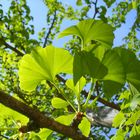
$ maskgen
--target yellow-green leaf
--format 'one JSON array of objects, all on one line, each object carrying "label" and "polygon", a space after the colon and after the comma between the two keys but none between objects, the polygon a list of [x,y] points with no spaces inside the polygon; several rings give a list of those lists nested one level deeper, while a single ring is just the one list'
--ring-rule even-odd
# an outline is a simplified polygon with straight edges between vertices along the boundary
[{"label": "yellow-green leaf", "polygon": [[28,91],[33,91],[39,83],[43,80],[47,80],[54,81],[56,75],[60,73],[66,73],[71,74],[72,72],[73,58],[68,51],[61,48],[57,48],[52,46],[48,46],[45,48],[38,47],[37,49],[33,50],[31,54],[27,54],[21,59],[19,67],[19,75],[20,85],[21,89]]},{"label": "yellow-green leaf", "polygon": [[51,102],[53,107],[56,108],[66,108],[68,105],[68,103],[64,100],[60,98],[54,97]]},{"label": "yellow-green leaf", "polygon": [[91,125],[89,121],[86,117],[83,117],[83,119],[79,125],[78,128],[81,130],[82,134],[86,136],[87,138],[89,136]]}]

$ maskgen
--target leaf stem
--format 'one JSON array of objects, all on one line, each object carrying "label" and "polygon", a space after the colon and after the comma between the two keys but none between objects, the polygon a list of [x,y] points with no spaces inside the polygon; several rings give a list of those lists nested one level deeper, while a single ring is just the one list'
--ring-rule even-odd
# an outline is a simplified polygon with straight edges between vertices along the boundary
[{"label": "leaf stem", "polygon": [[55,83],[51,82],[53,85],[59,92],[64,98],[73,109],[76,113],[77,111],[76,109],[72,104],[67,98],[65,95],[66,94],[62,94],[64,93],[59,89]]},{"label": "leaf stem", "polygon": [[78,101],[77,99],[78,103],[78,112],[80,112],[81,108],[79,99]]},{"label": "leaf stem", "polygon": [[94,81],[95,80],[91,79],[91,85],[90,90],[88,94],[87,98],[83,106],[85,109],[87,105],[89,100],[90,100],[92,92],[93,92],[94,85]]}]

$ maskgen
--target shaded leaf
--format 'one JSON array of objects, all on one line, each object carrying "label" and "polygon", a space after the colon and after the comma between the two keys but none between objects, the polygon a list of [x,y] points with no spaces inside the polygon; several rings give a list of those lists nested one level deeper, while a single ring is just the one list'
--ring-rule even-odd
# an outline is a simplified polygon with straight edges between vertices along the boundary
[{"label": "shaded leaf", "polygon": [[129,140],[139,140],[140,139],[140,135],[135,135],[137,136],[134,136],[128,139]]},{"label": "shaded leaf", "polygon": [[123,84],[109,80],[105,80],[104,82],[103,80],[103,90],[105,94],[105,95],[107,98],[111,98],[114,94],[118,93],[123,86]]},{"label": "shaded leaf", "polygon": [[[109,97],[118,92],[123,86],[125,82],[125,74],[123,65],[119,56],[114,50],[109,50],[104,52],[104,51],[100,54],[99,55],[91,52],[82,51],[78,53],[75,54],[74,59],[73,73],[74,79],[74,83],[75,85],[80,78],[80,77],[85,75],[89,75],[93,78],[103,81],[104,81],[103,88],[105,92],[108,96]],[[99,57],[95,57],[95,55],[97,56]]]},{"label": "shaded leaf", "polygon": [[116,1],[114,0],[103,0],[106,4],[108,8]]},{"label": "shaded leaf", "polygon": [[119,55],[121,59],[121,61],[123,64],[125,73],[126,81],[132,85],[139,91],[140,91],[140,61],[137,59],[135,54],[131,51],[127,49],[121,48],[115,48],[115,50]]},{"label": "shaded leaf", "polygon": [[[89,52],[84,51],[77,53],[76,53],[74,57],[73,70],[74,84],[76,84],[78,82],[82,75],[83,76],[87,74],[94,78],[98,76],[98,78],[102,78],[106,75],[107,71],[107,68],[101,64],[100,60],[94,56],[94,54]],[[99,68],[100,66],[102,69],[102,73],[101,70],[99,75],[97,72]]]},{"label": "shaded leaf", "polygon": [[82,0],[77,0],[76,4],[79,6],[83,5],[82,4]]}]

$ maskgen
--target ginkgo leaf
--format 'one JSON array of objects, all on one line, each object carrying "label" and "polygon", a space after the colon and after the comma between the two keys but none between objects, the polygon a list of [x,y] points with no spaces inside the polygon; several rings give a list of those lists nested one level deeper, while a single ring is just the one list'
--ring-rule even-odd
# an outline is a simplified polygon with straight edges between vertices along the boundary
[{"label": "ginkgo leaf", "polygon": [[115,117],[113,121],[113,122],[112,126],[117,127],[123,122],[124,122],[125,118],[126,119],[123,113],[121,112],[119,112]]},{"label": "ginkgo leaf", "polygon": [[130,101],[130,107],[132,110],[133,112],[140,104],[140,93],[134,86],[129,83],[129,87],[132,95],[133,95],[132,99]]},{"label": "ginkgo leaf", "polygon": [[60,98],[56,97],[54,97],[51,102],[53,107],[56,108],[66,108],[68,105],[68,103],[64,100]]},{"label": "ginkgo leaf", "polygon": [[88,137],[90,132],[91,124],[87,118],[85,117],[83,117],[83,119],[79,125],[78,128],[81,130],[82,134]]},{"label": "ginkgo leaf", "polygon": [[[103,78],[103,80],[109,80],[114,81],[119,83],[124,84],[125,80],[125,76],[124,67],[121,61],[121,59],[117,53],[113,50],[108,50],[104,55],[104,56],[101,63],[106,67],[108,71],[106,75]],[[100,72],[101,67],[97,70],[98,74],[102,73],[102,71]]]},{"label": "ginkgo leaf", "polygon": [[99,79],[99,77],[102,78],[107,74],[107,68],[103,65],[101,63],[99,59],[95,57],[95,55],[93,53],[84,51],[80,51],[82,52],[77,53],[74,55],[73,70],[73,76],[75,86],[76,84],[82,76],[86,75],[87,74],[94,78],[95,78],[96,75],[97,77],[97,71],[100,66],[102,68],[102,72],[98,76]]},{"label": "ginkgo leaf", "polygon": [[131,51],[127,49],[121,48],[115,48],[115,50],[119,55],[121,59],[121,61],[123,64],[125,72],[126,81],[132,85],[140,92],[140,61],[137,59],[135,54]]},{"label": "ginkgo leaf", "polygon": [[108,47],[106,48],[111,48],[113,44],[114,35],[113,32],[113,28],[109,25],[100,20],[86,19],[88,20],[84,20],[80,22],[76,25],[70,27],[61,32],[58,37],[60,38],[66,36],[71,35],[75,35],[80,37],[83,42],[84,46],[88,44],[92,40],[96,42],[96,41],[104,46]]},{"label": "ginkgo leaf", "polygon": [[80,97],[80,93],[85,85],[86,83],[86,79],[83,77],[81,77],[79,81],[78,81],[76,85],[74,85],[74,83],[73,79],[69,79],[66,81],[66,85],[72,90],[73,90],[73,91],[76,95],[78,100]]},{"label": "ginkgo leaf", "polygon": [[72,114],[64,115],[60,116],[54,120],[56,120],[56,121],[61,123],[65,125],[70,125],[72,122],[74,118],[75,114],[74,113]]},{"label": "ginkgo leaf", "polygon": [[[104,86],[103,88],[106,93],[106,95],[111,96],[121,89],[125,82],[125,76],[124,67],[118,54],[113,50],[109,50],[105,52],[103,58],[100,54],[99,56],[97,57],[94,56],[96,55],[90,52],[81,51],[81,52],[75,54],[74,59],[73,74],[74,80],[74,84],[76,84],[81,77],[87,74],[91,76],[93,78],[99,80],[104,81]],[[100,56],[102,57],[102,58],[103,59],[97,58]]]},{"label": "ginkgo leaf", "polygon": [[[140,137],[140,135],[136,135],[134,136],[133,136],[127,140],[138,140]],[[137,132],[136,131],[136,133],[137,133]]]},{"label": "ginkgo leaf", "polygon": [[1,126],[2,119],[3,121],[6,117],[10,117],[14,119],[15,120],[16,120],[20,121],[22,125],[28,124],[27,123],[29,120],[27,117],[21,114],[20,113],[13,110],[7,107],[2,104],[0,104],[0,111],[1,109],[0,117],[1,121],[0,124]]},{"label": "ginkgo leaf", "polygon": [[24,55],[20,62],[19,69],[19,75],[20,85],[21,89],[28,91],[33,91],[39,83],[43,80],[55,81],[54,80],[56,75],[60,73],[67,73],[71,74],[72,72],[73,62],[73,58],[68,51],[61,48],[57,48],[52,46],[48,46],[45,48],[38,47],[37,49],[33,50],[31,54],[28,54]]},{"label": "ginkgo leaf", "polygon": [[105,95],[107,98],[111,98],[114,94],[117,94],[124,85],[120,83],[114,81],[108,80],[104,80],[103,83],[103,90],[105,94]]}]

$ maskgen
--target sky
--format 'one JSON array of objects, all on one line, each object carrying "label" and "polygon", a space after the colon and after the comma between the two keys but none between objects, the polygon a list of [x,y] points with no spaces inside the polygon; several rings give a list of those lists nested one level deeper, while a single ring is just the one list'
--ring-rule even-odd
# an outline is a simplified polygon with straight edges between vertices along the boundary
[{"label": "sky", "polygon": [[[31,15],[32,15],[34,19],[32,23],[35,27],[35,35],[33,36],[32,37],[36,39],[38,35],[38,32],[41,31],[42,28],[45,27],[47,28],[46,23],[46,17],[47,9],[43,2],[43,0],[27,0],[28,4],[30,7],[31,11]],[[133,10],[127,15],[126,19],[126,23],[122,25],[122,27],[116,30],[115,33],[114,46],[118,46],[122,44],[123,43],[122,39],[128,34],[129,30],[133,23],[135,18],[136,14],[135,10]],[[64,37],[66,38],[59,39],[55,39],[55,42],[54,40],[53,45],[58,47],[62,47],[64,43],[68,41],[69,37]],[[65,20],[61,26],[61,30],[62,30],[76,23],[76,21],[67,21]],[[0,0],[0,4],[2,4],[5,11],[7,11],[10,1],[11,0]],[[74,7],[76,7],[75,2],[75,0],[61,0],[61,1],[71,5]],[[111,15],[111,9],[107,14],[107,15]],[[112,132],[115,132],[113,129]],[[98,3],[101,4],[103,3]]]},{"label": "sky", "polygon": [[[33,15],[34,19],[34,21],[36,33],[40,31],[43,27],[46,27],[46,23],[45,25],[46,19],[46,14],[47,10],[45,4],[44,6],[43,0],[36,0],[35,4],[34,2],[33,4],[33,0],[27,0],[29,5],[30,5],[31,11],[31,15]],[[134,19],[136,15],[136,14],[135,10],[133,10],[129,13],[128,14],[126,18],[126,23],[122,25],[122,27],[116,30],[115,33],[114,46],[118,46],[122,44],[122,39],[128,34],[129,30],[131,27],[134,21]],[[76,22],[70,21],[64,21],[62,27],[61,25],[61,30],[62,30],[74,24],[76,24]],[[64,44],[69,38],[70,37],[67,37],[63,38],[58,40],[58,39],[55,40],[54,45],[59,46],[59,43],[61,46],[63,41]],[[69,4],[73,6],[74,7],[76,7],[75,2],[75,0],[70,0],[64,1],[66,0],[60,0],[63,2],[67,4]],[[108,13],[107,14],[107,15],[111,15],[112,13],[110,9]],[[100,0],[99,5],[102,5],[101,1]],[[61,41],[61,44],[60,43]]]},{"label": "sky", "polygon": [[[35,35],[31,36],[36,39],[38,35],[38,32],[41,31],[42,28],[45,27],[47,28],[46,23],[46,17],[47,9],[43,2],[43,0],[27,0],[29,7],[30,5],[31,11],[31,15],[32,15],[34,19],[32,23],[33,24],[35,25]],[[135,10],[130,10],[132,11],[128,13],[126,17],[126,23],[124,24],[122,24],[121,28],[117,29],[114,33],[115,33],[114,46],[118,46],[122,44],[123,42],[123,38],[128,34],[129,30],[131,27],[133,23],[136,16],[136,14]],[[64,37],[66,38],[59,39],[55,39],[55,41],[53,43],[54,46],[62,47],[62,43],[63,44],[68,41],[69,37]],[[61,26],[61,31],[70,26],[76,24],[76,21],[71,21],[65,20]],[[6,12],[10,2],[10,0],[0,0],[0,3],[2,4]],[[76,0],[70,0],[64,1],[66,0],[61,0],[62,2],[66,4],[71,5],[74,7],[76,7]],[[110,9],[109,12],[108,11],[107,16],[112,15],[112,13]],[[99,1],[99,5],[105,4],[103,2]],[[115,7],[115,4],[112,6]],[[120,0],[116,1],[119,2]]]}]

